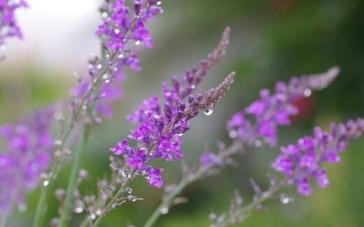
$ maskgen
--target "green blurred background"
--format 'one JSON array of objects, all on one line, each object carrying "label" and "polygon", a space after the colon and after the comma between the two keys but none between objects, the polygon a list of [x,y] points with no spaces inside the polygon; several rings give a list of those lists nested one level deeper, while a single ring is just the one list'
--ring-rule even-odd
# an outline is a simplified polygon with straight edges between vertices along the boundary
[{"label": "green blurred background", "polygon": [[[193,64],[215,47],[225,26],[232,27],[231,45],[223,62],[211,72],[201,88],[206,89],[216,85],[231,71],[237,71],[237,79],[228,94],[209,117],[201,116],[192,122],[192,129],[185,137],[184,149],[186,162],[191,165],[196,164],[199,154],[209,148],[214,149],[218,141],[230,142],[224,129],[226,119],[258,97],[259,89],[266,87],[271,88],[276,80],[287,80],[289,76],[322,72],[335,65],[341,66],[341,75],[332,85],[322,92],[317,92],[309,99],[299,104],[304,113],[297,118],[293,127],[280,130],[280,145],[294,142],[300,137],[311,132],[314,125],[325,127],[331,122],[364,115],[364,1],[358,0],[305,0],[266,0],[262,1],[246,0],[164,0],[165,13],[151,26],[156,48],[142,52],[143,71],[137,75],[131,74],[123,85],[124,99],[115,105],[116,111],[114,118],[103,122],[94,132],[87,153],[83,159],[83,167],[89,171],[92,177],[81,189],[86,192],[92,192],[96,181],[108,173],[108,148],[128,133],[131,127],[124,118],[147,97],[159,93],[160,82],[168,80],[171,75],[180,75],[184,69]],[[362,165],[364,165],[364,140],[357,140],[343,155],[342,163],[328,167],[331,185],[327,190],[316,189],[313,197],[305,198],[295,196],[294,203],[282,205],[277,201],[267,204],[267,210],[256,213],[244,223],[236,226],[310,226],[317,227],[326,226],[349,227],[364,226],[364,182]],[[66,97],[75,80],[71,71],[77,71],[81,74],[85,74],[87,58],[81,59],[85,64],[55,67],[51,64],[34,61],[41,53],[36,51],[32,54],[12,56],[11,48],[8,48],[10,63],[0,63],[0,84],[1,122],[14,121],[24,116],[32,109]],[[209,212],[221,212],[227,209],[234,190],[239,189],[247,201],[253,193],[248,181],[252,178],[262,185],[267,185],[266,173],[271,171],[269,167],[271,162],[278,153],[278,149],[261,148],[242,157],[236,157],[241,167],[229,167],[216,177],[208,178],[190,186],[182,194],[188,198],[188,203],[173,208],[167,216],[162,217],[156,226],[173,227],[207,226]],[[147,195],[143,201],[127,205],[111,213],[105,220],[102,226],[125,226],[129,224],[141,225],[160,201],[160,191],[150,187],[142,180],[135,182],[136,194]],[[88,42],[97,23],[97,13],[82,24],[82,29],[71,31],[74,50],[86,53],[82,43]],[[15,215],[14,226],[30,226],[38,195],[36,190],[29,195],[29,205],[27,211]],[[173,183],[179,178],[180,163],[168,163],[165,167],[166,181]],[[64,187],[69,171],[69,165],[63,173],[57,186]],[[54,200],[49,208],[49,218],[57,214],[56,202]],[[76,217],[72,225],[76,227],[80,217]],[[23,43],[18,45],[27,45],[27,37]]]}]

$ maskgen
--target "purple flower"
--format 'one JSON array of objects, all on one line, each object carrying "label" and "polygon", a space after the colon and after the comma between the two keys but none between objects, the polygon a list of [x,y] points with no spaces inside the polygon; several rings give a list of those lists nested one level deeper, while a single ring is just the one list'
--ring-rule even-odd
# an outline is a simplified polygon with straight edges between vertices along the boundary
[{"label": "purple flower", "polygon": [[222,159],[218,157],[218,155],[212,152],[204,152],[200,157],[200,165],[202,166],[219,165],[223,165],[223,161]]},{"label": "purple flower", "polygon": [[0,45],[4,44],[6,39],[11,37],[22,38],[22,34],[17,22],[15,15],[17,9],[27,7],[27,3],[23,0],[0,0]]},{"label": "purple flower", "polygon": [[[222,97],[233,82],[235,73],[231,73],[217,88],[202,93],[189,95],[186,99],[181,97],[172,101],[166,98],[164,100],[163,108],[157,98],[153,97],[145,101],[140,109],[130,116],[129,119],[140,124],[129,134],[130,143],[125,139],[118,143],[110,150],[116,155],[122,155],[126,161],[128,167],[143,174],[151,185],[159,188],[163,185],[163,181],[160,169],[151,166],[150,162],[157,159],[162,159],[166,161],[173,161],[181,159],[183,155],[181,150],[182,140],[182,136],[189,128],[188,121],[194,117],[202,110],[213,107]],[[135,146],[130,144],[136,144]]]},{"label": "purple flower", "polygon": [[24,204],[25,193],[37,187],[40,179],[40,175],[46,171],[51,161],[51,153],[53,146],[53,142],[51,134],[51,124],[53,117],[53,112],[52,108],[48,108],[37,111],[25,120],[17,124],[5,124],[0,127],[0,136],[3,145],[1,149],[0,158],[0,212],[11,212],[14,206]]},{"label": "purple flower", "polygon": [[325,169],[323,166],[324,163],[335,163],[340,161],[340,153],[347,147],[349,140],[354,139],[360,136],[364,133],[364,119],[359,119],[354,121],[350,120],[346,123],[334,124],[333,123],[329,132],[324,132],[319,128],[315,128],[313,137],[307,136],[301,139],[300,138],[296,144],[281,148],[281,153],[272,164],[272,166],[275,170],[284,174],[290,184],[295,184],[300,195],[308,196],[312,194],[312,190],[310,184],[311,179],[314,179],[321,188],[326,188],[329,184],[329,180]]},{"label": "purple flower", "polygon": [[293,104],[297,99],[310,95],[312,90],[319,90],[324,88],[330,84],[336,77],[339,72],[339,68],[335,67],[325,73],[316,75],[307,76],[303,76],[299,78],[293,77],[288,84],[281,82],[277,82],[275,88],[275,92],[271,93],[268,89],[263,89],[260,93],[260,99],[255,101],[244,110],[238,113],[234,114],[227,124],[228,129],[231,137],[240,139],[249,144],[256,144],[260,145],[262,140],[271,146],[276,146],[277,140],[277,126],[291,125],[290,117],[298,113],[298,109]]},{"label": "purple flower", "polygon": [[[144,174],[149,183],[154,186],[159,187],[163,185],[160,170],[158,173],[158,178],[155,174],[157,169],[148,164],[153,160],[158,159],[162,159],[166,161],[174,161],[182,158],[183,156],[181,148],[183,135],[189,128],[188,122],[201,111],[211,111],[214,106],[223,96],[234,80],[235,73],[231,73],[217,88],[201,93],[193,94],[197,87],[210,69],[219,62],[224,55],[229,42],[229,37],[230,29],[226,27],[218,47],[197,65],[188,70],[179,78],[173,76],[171,87],[166,83],[162,83],[162,92],[163,102],[156,96],[150,98],[144,101],[140,108],[128,117],[129,121],[138,125],[130,134],[128,138],[135,146],[130,145],[125,139],[120,142],[110,150],[116,155],[122,155],[126,161],[128,166],[133,169]],[[153,168],[153,176],[149,176]],[[140,165],[142,161],[144,165]],[[144,152],[143,155],[140,151]]]},{"label": "purple flower", "polygon": [[145,47],[152,48],[152,39],[149,31],[146,26],[149,21],[162,12],[159,2],[144,0],[133,1],[130,7],[126,0],[117,0],[115,1],[107,1],[101,6],[100,10],[102,17],[102,23],[99,25],[96,33],[100,39],[103,53],[101,57],[95,56],[89,60],[89,76],[79,80],[78,84],[72,91],[74,99],[73,104],[76,108],[82,107],[83,111],[89,114],[93,111],[105,117],[110,117],[112,113],[111,103],[120,98],[122,94],[120,87],[121,81],[125,78],[124,74],[125,68],[130,68],[135,71],[141,71],[140,61],[134,49],[140,44],[144,44]]}]

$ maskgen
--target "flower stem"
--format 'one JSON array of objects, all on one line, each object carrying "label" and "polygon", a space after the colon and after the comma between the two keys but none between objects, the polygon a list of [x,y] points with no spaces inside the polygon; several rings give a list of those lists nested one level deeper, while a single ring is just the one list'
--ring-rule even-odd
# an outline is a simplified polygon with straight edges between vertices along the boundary
[{"label": "flower stem", "polygon": [[[200,179],[208,173],[212,169],[216,166],[212,165],[208,165],[206,166],[200,166],[196,172],[192,173],[185,177],[175,186],[173,190],[166,195],[162,200],[161,204],[156,208],[152,214],[148,219],[144,225],[144,227],[152,227],[161,215],[162,215],[161,210],[165,208],[169,208],[173,202],[173,201],[183,190],[185,188],[190,184]],[[234,141],[234,143],[223,151],[219,153],[219,159],[223,160],[242,150],[242,145],[240,142]]]},{"label": "flower stem", "polygon": [[120,188],[110,201],[107,204],[105,208],[105,213],[97,217],[97,218],[92,226],[95,227],[96,227],[100,224],[101,220],[105,217],[109,210],[110,211],[112,209],[113,205],[116,201],[124,192],[124,190],[135,176],[135,175],[137,171],[135,170],[127,180],[122,184]]},{"label": "flower stem", "polygon": [[71,174],[68,182],[68,186],[67,188],[64,209],[60,218],[60,222],[58,226],[61,227],[66,227],[72,205],[73,196],[76,185],[77,178],[80,167],[80,163],[83,152],[88,141],[89,136],[90,132],[90,125],[87,125],[83,130],[83,137],[78,150],[76,151],[72,166]]}]

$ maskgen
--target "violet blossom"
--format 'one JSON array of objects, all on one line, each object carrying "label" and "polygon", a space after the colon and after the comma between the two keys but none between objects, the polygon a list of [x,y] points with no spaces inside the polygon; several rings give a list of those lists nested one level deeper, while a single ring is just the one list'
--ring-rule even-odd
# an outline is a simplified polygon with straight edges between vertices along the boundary
[{"label": "violet blossom", "polygon": [[0,45],[4,45],[6,39],[14,37],[18,38],[22,38],[22,33],[18,25],[17,20],[15,14],[18,9],[21,8],[27,7],[27,5],[26,1],[22,0],[0,0]]},{"label": "violet blossom", "polygon": [[135,71],[141,71],[140,61],[134,49],[141,44],[148,48],[152,48],[152,39],[149,31],[146,26],[149,21],[162,12],[161,1],[145,0],[135,0],[129,5],[126,0],[117,0],[115,1],[105,1],[100,10],[102,18],[102,22],[98,27],[96,33],[101,41],[102,49],[102,56],[93,56],[89,61],[89,77],[84,78],[80,78],[78,84],[72,91],[74,98],[73,105],[78,106],[82,105],[85,111],[93,111],[105,117],[110,117],[112,114],[111,103],[121,97],[120,82],[125,78],[124,71],[128,67]]},{"label": "violet blossom", "polygon": [[329,131],[325,132],[318,127],[314,129],[314,136],[306,136],[298,140],[296,144],[289,145],[281,148],[281,154],[277,157],[272,166],[275,170],[282,173],[286,176],[288,183],[296,185],[299,195],[308,196],[312,194],[311,181],[315,180],[320,188],[325,188],[329,185],[329,181],[326,170],[323,165],[326,163],[336,163],[340,162],[340,153],[344,151],[348,146],[350,140],[354,139],[360,136],[364,133],[364,119],[358,119],[356,120],[350,120],[346,123],[332,124]]},{"label": "violet blossom", "polygon": [[[174,161],[180,159],[183,155],[181,150],[182,140],[182,135],[188,131],[189,127],[188,123],[190,119],[194,118],[201,110],[207,110],[213,107],[224,95],[226,91],[233,82],[235,73],[231,73],[218,87],[205,92],[190,95],[185,99],[174,100],[173,102],[169,102],[167,98],[164,99],[164,104],[157,104],[153,98],[150,102],[144,103],[144,106],[153,106],[153,108],[145,111],[143,116],[140,116],[141,121],[138,127],[131,132],[128,139],[124,139],[110,150],[116,155],[123,155],[128,166],[132,169],[141,172],[148,179],[149,184],[159,188],[163,186],[162,169],[155,168],[149,164],[152,160],[161,159],[168,161]],[[131,143],[136,143],[136,146],[132,146]]]},{"label": "violet blossom", "polygon": [[[234,80],[234,73],[230,74],[220,86],[203,93],[192,94],[210,69],[219,62],[224,55],[229,42],[230,29],[226,27],[218,47],[197,65],[185,71],[181,78],[173,77],[171,88],[164,82],[162,86],[163,103],[161,103],[158,97],[152,97],[144,101],[141,107],[127,118],[132,122],[139,124],[137,128],[132,131],[128,139],[123,140],[110,150],[116,155],[122,155],[126,160],[126,164],[131,168],[140,172],[145,175],[149,183],[154,186],[160,188],[163,184],[163,180],[161,175],[162,169],[152,167],[148,163],[155,159],[163,159],[167,161],[172,161],[180,159],[183,155],[181,150],[182,140],[182,136],[189,128],[188,121],[194,117],[202,110],[208,112],[212,111],[213,106],[217,103]],[[137,143],[136,147],[130,146],[130,140]]]},{"label": "violet blossom", "polygon": [[0,211],[6,213],[11,211],[16,204],[21,209],[23,209],[24,199],[26,192],[36,188],[39,183],[41,175],[46,171],[51,161],[51,153],[53,146],[53,142],[51,132],[51,124],[53,117],[53,111],[51,107],[46,109],[42,109],[34,113],[25,120],[15,124],[5,124],[0,127],[0,136],[2,143],[0,157],[0,165],[1,169],[0,176]]},{"label": "violet blossom", "polygon": [[228,129],[230,133],[230,137],[240,139],[248,144],[254,144],[259,147],[264,142],[273,147],[276,146],[277,140],[277,127],[289,125],[291,124],[290,118],[298,113],[298,109],[292,104],[301,97],[307,97],[311,95],[312,91],[316,90],[320,90],[328,86],[337,76],[339,72],[339,67],[334,67],[324,73],[315,75],[297,77],[293,77],[287,84],[283,82],[277,82],[275,86],[275,91],[271,93],[268,89],[261,90],[260,94],[261,98],[255,101],[242,111],[233,115],[227,124]]}]

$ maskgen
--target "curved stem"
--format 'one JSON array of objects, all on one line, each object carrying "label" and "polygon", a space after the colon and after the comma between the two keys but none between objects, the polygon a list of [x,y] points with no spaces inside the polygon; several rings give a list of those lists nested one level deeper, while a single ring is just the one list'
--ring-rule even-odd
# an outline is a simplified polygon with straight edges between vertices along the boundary
[{"label": "curved stem", "polygon": [[134,177],[136,173],[136,170],[135,170],[128,179],[129,180],[126,180],[117,192],[113,197],[107,204],[105,208],[105,213],[101,215],[98,217],[97,218],[92,226],[96,227],[97,226],[98,226],[103,218],[107,215],[108,211],[109,211],[112,209],[113,205],[116,201],[124,192],[125,187],[128,186],[128,185]]},{"label": "curved stem", "polygon": [[[162,209],[170,207],[174,200],[183,190],[185,188],[190,184],[200,179],[216,166],[212,164],[210,165],[202,166],[201,165],[197,171],[185,177],[175,186],[173,190],[166,195],[162,200],[161,204],[156,208],[152,214],[148,219],[144,225],[144,227],[152,227],[158,219],[162,214]],[[242,144],[236,140],[231,146],[222,151],[218,154],[219,159],[224,160],[234,154],[235,154],[242,149]]]},{"label": "curved stem", "polygon": [[232,224],[233,223],[228,221],[231,220],[237,220],[240,218],[238,217],[243,217],[242,221],[243,220],[250,214],[254,211],[266,201],[273,198],[276,194],[278,192],[286,186],[286,182],[283,180],[274,185],[271,185],[269,189],[261,193],[257,198],[253,199],[250,203],[245,206],[241,207],[240,209],[236,209],[233,213],[229,214],[230,219],[229,217],[225,222],[213,223],[218,227],[224,227],[228,226]]},{"label": "curved stem", "polygon": [[68,183],[66,194],[64,209],[61,216],[59,225],[57,226],[63,227],[67,226],[67,223],[72,205],[73,195],[76,185],[77,177],[80,167],[80,163],[82,155],[88,140],[90,131],[90,125],[88,125],[84,128],[83,133],[83,137],[78,150],[76,151],[72,166],[71,174]]}]

